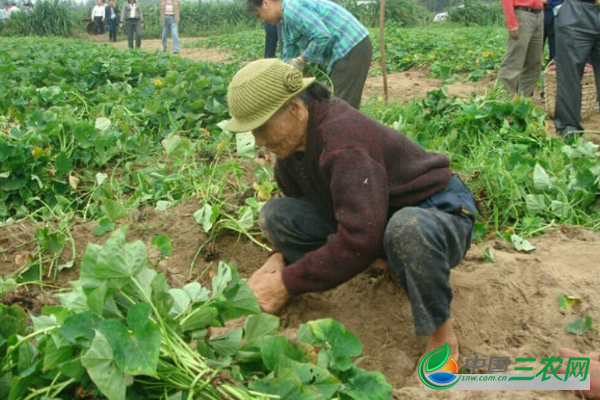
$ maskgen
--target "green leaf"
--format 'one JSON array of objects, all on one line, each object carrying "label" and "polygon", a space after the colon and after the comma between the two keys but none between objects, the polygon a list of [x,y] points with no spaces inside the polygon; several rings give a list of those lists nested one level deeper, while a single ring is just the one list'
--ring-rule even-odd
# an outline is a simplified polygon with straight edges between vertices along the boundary
[{"label": "green leaf", "polygon": [[[217,276],[213,280],[213,297],[215,301],[215,306],[219,312],[219,318],[223,321],[237,318],[246,315],[260,313],[260,308],[254,295],[244,281],[240,279],[235,270],[231,270],[225,263],[220,262]],[[229,282],[228,286],[222,288],[222,284],[226,284]]]},{"label": "green leaf", "polygon": [[551,187],[551,182],[549,176],[543,167],[538,163],[536,163],[533,173],[533,178],[534,188],[539,191],[543,191]]},{"label": "green leaf", "polygon": [[[161,335],[160,328],[148,320],[145,321],[137,320],[137,316],[135,323],[139,325],[130,333],[124,325],[117,321],[113,320],[106,320],[100,325],[99,330],[106,338],[113,350],[114,360],[117,366],[126,373],[132,375],[141,375],[156,376],[156,369],[158,362],[160,347]],[[144,303],[139,303],[131,308],[128,317],[136,306],[149,306]]]},{"label": "green leaf", "polygon": [[189,297],[192,303],[206,302],[209,298],[209,293],[208,289],[204,288],[197,282],[192,282],[185,285],[183,289]]},{"label": "green leaf", "polygon": [[272,335],[258,338],[251,342],[249,342],[249,345],[260,345],[260,351],[262,360],[264,364],[270,371],[275,370],[280,367],[280,363],[282,359],[290,359],[298,361],[305,361],[305,357],[301,350],[300,350],[293,345],[290,340],[284,337]]},{"label": "green leaf", "polygon": [[236,354],[239,350],[242,342],[243,328],[237,328],[227,333],[216,337],[211,337],[209,340],[209,345],[214,349],[216,353],[222,356],[232,356]]},{"label": "green leaf", "polygon": [[299,378],[293,379],[289,377],[281,378],[270,378],[259,379],[249,382],[249,388],[255,391],[278,396],[279,399],[308,400],[326,400],[319,396],[317,397],[315,393],[307,387],[303,385]]},{"label": "green leaf", "polygon": [[99,236],[103,236],[108,233],[114,230],[115,226],[116,226],[115,223],[108,218],[107,217],[103,217],[98,221],[98,225],[92,228],[94,235]]},{"label": "green leaf", "polygon": [[285,377],[286,375],[285,370],[291,370],[295,373],[291,377],[297,376],[303,384],[315,393],[315,398],[322,399],[330,399],[337,391],[341,384],[339,380],[326,369],[309,363],[300,363],[282,356],[282,359],[279,364],[279,377]]},{"label": "green leaf", "polygon": [[81,344],[80,340],[83,340],[84,345],[91,342],[93,340],[95,332],[101,321],[99,317],[91,312],[82,313],[76,314],[67,318],[62,326],[58,328],[58,332],[71,344]]},{"label": "green leaf", "polygon": [[97,129],[101,131],[105,131],[110,128],[111,121],[108,118],[104,117],[100,117],[95,120],[95,129]]},{"label": "green leaf", "polygon": [[0,276],[0,295],[5,292],[15,289],[17,287],[17,283],[15,279],[2,276]]},{"label": "green leaf", "polygon": [[0,337],[7,338],[14,334],[23,335],[27,325],[27,315],[23,309],[16,305],[7,306],[7,305],[0,303],[0,324]]},{"label": "green leaf", "polygon": [[227,286],[232,279],[232,272],[230,267],[224,262],[220,261],[218,265],[217,273],[212,279],[212,294],[213,298],[217,298],[222,295]]},{"label": "green leaf", "polygon": [[113,222],[118,220],[126,216],[127,214],[126,208],[119,202],[109,199],[104,200],[101,208],[105,215]]},{"label": "green leaf", "polygon": [[558,305],[560,309],[566,310],[571,309],[574,305],[583,303],[581,299],[570,296],[568,296],[562,295],[558,297]]},{"label": "green leaf", "polygon": [[185,157],[189,155],[192,151],[194,147],[193,143],[189,139],[181,137],[181,136],[175,133],[170,133],[166,138],[161,141],[161,143],[167,155]]},{"label": "green leaf", "polygon": [[248,342],[257,338],[277,333],[280,326],[279,317],[273,315],[261,313],[262,314],[248,316],[245,322],[245,338]]},{"label": "green leaf", "polygon": [[577,319],[577,320],[569,324],[565,328],[565,332],[573,334],[579,336],[584,334],[591,329],[592,325],[592,317],[588,315],[587,317]]},{"label": "green leaf", "polygon": [[61,364],[66,362],[72,358],[74,353],[74,349],[73,346],[64,346],[58,347],[53,339],[51,339],[46,341],[46,345],[43,354],[43,363],[42,372],[52,371],[58,367],[60,363]]},{"label": "green leaf", "polygon": [[186,292],[182,289],[176,288],[172,288],[167,292],[173,297],[173,307],[169,311],[169,315],[176,316],[185,311],[191,302],[190,298]]},{"label": "green leaf", "polygon": [[531,215],[536,215],[542,212],[546,209],[546,204],[544,195],[540,194],[525,194],[525,200],[527,212]]},{"label": "green leaf", "polygon": [[556,215],[561,218],[567,218],[569,210],[569,206],[565,203],[560,201],[554,200],[552,200],[550,206],[552,213]]},{"label": "green leaf", "polygon": [[57,174],[62,175],[62,174],[66,175],[67,174],[72,170],[73,170],[73,166],[68,157],[63,150],[56,156],[55,161],[55,165],[54,163],[57,173]]},{"label": "green leaf", "polygon": [[357,368],[355,369],[360,370],[356,377],[352,378],[350,382],[346,384],[346,389],[340,391],[344,394],[355,400],[388,400],[391,398],[393,389],[387,382],[383,374],[377,371],[366,372]]},{"label": "green leaf", "polygon": [[108,178],[108,175],[105,173],[98,172],[95,176],[98,186],[102,185]]},{"label": "green leaf", "polygon": [[194,217],[196,222],[201,225],[206,233],[209,233],[220,214],[219,209],[216,205],[211,206],[210,204],[206,203],[202,208],[194,213]]},{"label": "green leaf", "polygon": [[102,394],[103,394],[110,400],[125,400],[126,386],[125,373],[116,366],[113,355],[113,351],[108,341],[102,333],[96,331],[95,337],[92,341],[91,346],[81,357],[81,363],[86,368],[91,379],[96,385]]},{"label": "green leaf", "polygon": [[204,304],[196,308],[181,321],[181,326],[184,332],[196,331],[210,326],[214,319],[217,317],[218,313],[216,309],[208,305]]},{"label": "green leaf", "polygon": [[516,234],[511,234],[510,238],[516,250],[521,251],[529,252],[530,251],[535,250],[535,248],[530,242]]},{"label": "green leaf", "polygon": [[156,235],[152,238],[151,243],[153,246],[157,247],[161,256],[166,257],[170,256],[172,252],[171,239],[168,235],[164,235]]},{"label": "green leaf", "polygon": [[450,351],[449,350],[449,346],[446,342],[446,344],[440,348],[428,353],[425,357],[429,357],[426,362],[425,367],[426,373],[429,373],[438,369],[445,365],[449,358]]},{"label": "green leaf", "polygon": [[101,280],[130,278],[138,274],[147,264],[147,249],[144,243],[139,240],[129,243],[125,243],[126,227],[121,227],[112,234],[98,252],[95,268],[93,269],[94,277]]},{"label": "green leaf", "polygon": [[490,247],[486,247],[483,252],[484,256],[484,261],[490,263],[495,263],[495,259],[493,251]]},{"label": "green leaf", "polygon": [[[33,330],[36,331],[43,329],[55,327],[59,326],[57,319],[55,315],[42,315],[38,317],[31,315],[31,318],[33,326]],[[2,319],[2,320],[4,324],[4,319]]]},{"label": "green leaf", "polygon": [[596,178],[592,172],[589,168],[583,168],[578,170],[576,179],[579,187],[586,190],[595,191],[597,187]]},{"label": "green leaf", "polygon": [[309,342],[310,336],[303,332],[303,337],[300,336],[301,331],[298,332],[298,339],[307,343],[323,347],[322,351],[327,352],[330,356],[329,367],[342,371],[349,369],[353,364],[350,357],[357,356],[362,353],[362,344],[358,339],[339,322],[331,318],[327,318],[308,322],[302,325],[308,325],[314,340]]},{"label": "green leaf", "polygon": [[247,231],[251,229],[254,225],[254,219],[253,212],[251,208],[247,206],[244,206],[239,208],[238,214],[238,218],[237,222],[239,226],[243,231]]},{"label": "green leaf", "polygon": [[235,135],[236,139],[237,155],[240,157],[244,157],[248,158],[253,159],[255,155],[255,142],[253,134],[250,132],[246,132],[244,133],[239,133]]}]

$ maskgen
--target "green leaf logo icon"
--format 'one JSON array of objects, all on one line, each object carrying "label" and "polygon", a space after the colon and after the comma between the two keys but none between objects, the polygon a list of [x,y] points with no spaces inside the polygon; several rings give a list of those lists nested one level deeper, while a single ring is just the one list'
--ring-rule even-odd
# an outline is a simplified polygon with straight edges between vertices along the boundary
[{"label": "green leaf logo icon", "polygon": [[[419,363],[418,368],[418,374],[422,382],[427,386],[433,389],[440,390],[448,389],[454,386],[459,380],[458,378],[449,383],[442,383],[429,378],[430,377],[426,375],[443,367],[447,364],[450,358],[450,352],[449,345],[446,343],[445,345],[426,354]],[[437,374],[438,373],[430,375],[431,377]]]},{"label": "green leaf logo icon", "polygon": [[429,353],[425,357],[427,360],[425,368],[427,373],[434,371],[440,368],[445,365],[448,360],[449,356],[449,345],[446,343],[444,346]]}]

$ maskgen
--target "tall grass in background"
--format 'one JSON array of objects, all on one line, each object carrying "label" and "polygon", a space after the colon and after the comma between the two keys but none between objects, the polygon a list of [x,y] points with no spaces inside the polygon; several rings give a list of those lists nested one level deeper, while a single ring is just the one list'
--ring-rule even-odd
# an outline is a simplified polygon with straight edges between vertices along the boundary
[{"label": "tall grass in background", "polygon": [[10,19],[3,22],[0,26],[0,35],[7,36],[71,36],[77,31],[80,21],[74,5],[71,1],[61,0],[41,0],[36,3],[34,12],[28,14],[23,12],[13,13]]},{"label": "tall grass in background", "polygon": [[[418,0],[386,0],[385,17],[386,22],[390,22],[403,27],[410,27],[421,26],[431,20],[429,12],[422,2]],[[357,0],[341,0],[339,3],[350,12],[364,25],[368,27],[379,27],[379,22],[380,0],[376,0],[372,2],[359,4]]]},{"label": "tall grass in background", "polygon": [[455,22],[465,26],[497,26],[506,24],[501,3],[499,2],[480,2],[469,0],[465,0],[464,5],[448,9],[449,21]]}]

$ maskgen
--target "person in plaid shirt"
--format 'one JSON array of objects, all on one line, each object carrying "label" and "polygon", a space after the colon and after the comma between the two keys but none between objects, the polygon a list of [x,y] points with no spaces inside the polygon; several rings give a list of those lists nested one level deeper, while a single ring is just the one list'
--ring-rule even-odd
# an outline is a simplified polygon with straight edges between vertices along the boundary
[{"label": "person in plaid shirt", "polygon": [[350,13],[342,7],[331,1],[317,0],[247,0],[247,8],[264,22],[274,25],[281,21],[283,22],[283,51],[282,60],[303,71],[307,63],[325,64],[332,84],[335,96],[345,100],[352,106],[359,109],[362,93],[372,58],[372,46],[367,29]]}]

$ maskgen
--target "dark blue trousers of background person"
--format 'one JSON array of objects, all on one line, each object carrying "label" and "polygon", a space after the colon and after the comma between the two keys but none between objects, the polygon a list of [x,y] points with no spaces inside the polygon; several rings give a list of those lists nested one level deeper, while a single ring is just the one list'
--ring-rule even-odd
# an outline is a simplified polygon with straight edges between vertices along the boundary
[{"label": "dark blue trousers of background person", "polygon": [[548,44],[549,54],[548,62],[549,62],[555,59],[555,40],[554,17],[554,13],[552,9],[549,5],[545,4],[544,7],[544,39],[543,45],[545,46],[547,40]]},{"label": "dark blue trousers of background person", "polygon": [[281,22],[276,25],[264,24],[265,34],[265,49],[264,58],[275,58],[276,56],[277,45],[279,42],[279,55],[281,56],[283,49],[282,23]]},{"label": "dark blue trousers of background person", "polygon": [[94,16],[95,34],[97,35],[104,34],[104,23],[102,20],[104,19],[100,16],[96,16],[95,18]]},{"label": "dark blue trousers of background person", "polygon": [[264,58],[275,58],[277,46],[278,39],[279,37],[276,25],[271,25],[265,22],[264,26],[265,32],[265,45]]},{"label": "dark blue trousers of background person", "polygon": [[117,18],[112,18],[114,19],[108,19],[108,21],[107,26],[108,24],[109,41],[116,42],[117,40],[117,31],[118,25],[119,23]]}]

